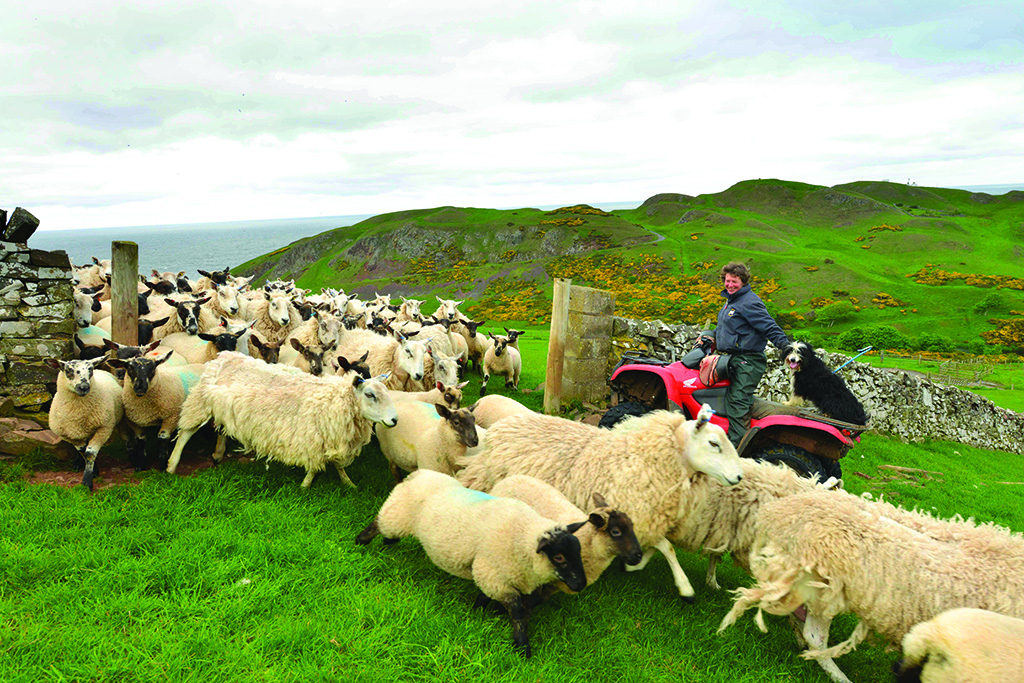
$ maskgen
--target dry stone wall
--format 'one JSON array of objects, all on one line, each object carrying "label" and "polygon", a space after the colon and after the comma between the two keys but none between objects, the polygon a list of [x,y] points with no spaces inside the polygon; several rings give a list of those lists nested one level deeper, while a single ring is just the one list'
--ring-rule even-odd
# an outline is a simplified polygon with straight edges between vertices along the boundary
[{"label": "dry stone wall", "polygon": [[69,359],[75,329],[70,260],[64,251],[50,252],[28,248],[27,241],[38,225],[38,219],[19,207],[5,224],[6,212],[0,210],[0,453],[21,455],[37,445],[54,446],[59,440],[47,430],[47,410],[55,388],[56,372],[44,364],[47,358]]},{"label": "dry stone wall", "polygon": [[[841,369],[840,374],[871,416],[871,429],[909,441],[917,442],[931,439],[953,441],[983,448],[1024,454],[1024,415],[997,406],[988,399],[960,388],[939,384],[901,371],[885,370],[854,361]],[[701,327],[685,325],[667,325],[659,321],[643,321],[615,318],[613,330],[613,364],[626,352],[639,353],[673,361],[691,349]],[[789,373],[782,363],[782,355],[769,344],[767,350],[768,368],[758,388],[758,395],[769,400],[785,401],[789,394]],[[817,350],[828,367],[838,368],[849,360],[849,356]]]}]

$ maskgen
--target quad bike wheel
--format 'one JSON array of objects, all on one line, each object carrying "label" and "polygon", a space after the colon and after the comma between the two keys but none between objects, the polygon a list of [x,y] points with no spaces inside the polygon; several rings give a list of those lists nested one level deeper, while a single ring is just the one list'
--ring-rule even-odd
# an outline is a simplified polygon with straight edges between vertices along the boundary
[{"label": "quad bike wheel", "polygon": [[605,428],[612,428],[628,416],[640,416],[649,412],[653,409],[643,402],[637,401],[629,401],[620,403],[612,407],[604,414],[599,422],[599,426]]},{"label": "quad bike wheel", "polygon": [[839,462],[826,458],[821,458],[801,448],[786,444],[777,443],[769,446],[758,452],[753,456],[757,461],[783,464],[792,469],[801,476],[809,478],[817,475],[819,481],[824,481],[833,476],[839,479],[843,476]]}]

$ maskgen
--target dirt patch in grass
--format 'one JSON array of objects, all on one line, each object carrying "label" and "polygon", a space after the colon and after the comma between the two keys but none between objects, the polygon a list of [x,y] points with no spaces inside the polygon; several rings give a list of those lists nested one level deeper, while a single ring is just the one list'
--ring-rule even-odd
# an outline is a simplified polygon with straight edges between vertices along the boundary
[{"label": "dirt patch in grass", "polygon": [[[94,481],[94,491],[118,485],[136,485],[141,482],[140,475],[150,471],[138,473],[129,465],[119,462],[115,462],[107,464],[100,461]],[[58,469],[34,471],[25,476],[25,480],[31,484],[49,484],[70,488],[82,484],[82,473],[68,464],[66,469]],[[188,476],[197,471],[216,466],[210,457],[198,455],[190,456],[186,454],[182,458],[177,468],[176,474],[167,476]],[[240,456],[232,459],[242,462],[252,461],[250,457]]]}]

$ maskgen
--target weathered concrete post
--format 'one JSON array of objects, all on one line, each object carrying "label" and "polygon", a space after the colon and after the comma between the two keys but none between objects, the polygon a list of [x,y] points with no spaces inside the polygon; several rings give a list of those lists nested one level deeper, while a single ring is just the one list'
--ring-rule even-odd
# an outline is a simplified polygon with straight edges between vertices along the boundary
[{"label": "weathered concrete post", "polygon": [[608,395],[607,373],[608,359],[611,352],[611,342],[615,296],[613,292],[587,287],[571,286],[568,314],[568,331],[565,344],[562,380],[562,397],[589,402],[603,401]]},{"label": "weathered concrete post", "polygon": [[552,415],[559,412],[561,403],[562,389],[563,364],[567,327],[571,280],[555,278],[553,292],[552,316],[550,332],[545,381],[545,390],[543,407],[545,414]]},{"label": "weathered concrete post", "polygon": [[111,339],[118,344],[134,346],[138,344],[138,247],[135,242],[125,241],[114,241],[111,246],[112,256],[111,300],[111,314],[112,318]]}]

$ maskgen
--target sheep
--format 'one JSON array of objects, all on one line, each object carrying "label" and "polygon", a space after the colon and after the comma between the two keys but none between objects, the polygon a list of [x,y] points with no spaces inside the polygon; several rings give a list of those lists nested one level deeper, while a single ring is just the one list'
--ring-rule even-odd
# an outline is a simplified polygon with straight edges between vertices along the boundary
[{"label": "sheep", "polygon": [[[956,519],[953,540],[941,540],[891,519],[876,504],[842,492],[812,491],[784,497],[761,508],[748,564],[758,585],[738,590],[734,605],[718,629],[724,630],[753,605],[772,614],[790,614],[802,604],[808,609],[802,635],[811,648],[802,656],[815,659],[835,681],[848,681],[832,659],[851,650],[873,629],[895,646],[915,624],[932,618],[948,608],[973,606],[1024,619],[1024,537],[990,525],[975,526]],[[861,619],[849,639],[827,648],[829,627],[833,616],[850,611]]]},{"label": "sheep", "polygon": [[508,344],[519,351],[519,346],[518,341],[519,337],[523,336],[526,332],[521,330],[507,328],[503,328],[505,331],[509,341]]},{"label": "sheep", "polygon": [[101,303],[95,300],[88,294],[78,289],[73,289],[73,296],[74,305],[73,312],[73,316],[78,328],[85,328],[93,325],[93,313],[101,311]]},{"label": "sheep", "polygon": [[233,318],[239,314],[238,288],[232,285],[213,283],[212,288],[213,292],[205,306],[212,316],[216,319],[223,317]]},{"label": "sheep", "polygon": [[290,338],[290,346],[297,354],[293,358],[289,365],[314,376],[321,376],[323,373],[324,363],[323,364],[324,356],[334,350],[336,344],[332,341],[328,346],[305,346],[297,338]]},{"label": "sheep", "polygon": [[424,375],[424,357],[428,343],[411,341],[403,337],[398,339],[382,337],[369,330],[354,330],[347,333],[338,348],[332,353],[332,357],[341,356],[348,358],[357,357],[368,350],[369,354],[367,362],[373,376],[390,373],[385,382],[389,389],[408,390],[422,390],[422,382]]},{"label": "sheep", "polygon": [[434,347],[431,343],[424,358],[424,377],[420,383],[420,387],[433,386],[437,381],[451,386],[459,382],[458,364],[456,357],[447,354]]},{"label": "sheep", "polygon": [[451,348],[452,352],[458,363],[463,364],[467,363],[469,358],[468,345],[465,337],[452,329],[454,323],[445,318],[439,318],[437,324],[443,327],[446,333],[446,337]]},{"label": "sheep", "polygon": [[228,278],[230,275],[230,267],[227,267],[221,271],[208,272],[197,268],[197,271],[201,277],[197,282],[194,291],[200,291],[212,289],[214,285],[224,285],[228,284]]},{"label": "sheep", "polygon": [[222,318],[221,325],[209,333],[201,332],[195,336],[180,332],[169,335],[159,340],[161,348],[173,350],[189,364],[201,364],[214,360],[221,351],[236,351],[240,337],[248,331],[250,324],[233,332],[228,330],[226,319]]},{"label": "sheep", "polygon": [[520,376],[522,363],[519,351],[510,345],[508,337],[489,335],[493,343],[486,351],[483,358],[481,390],[481,396],[485,395],[487,388],[487,384],[492,373],[505,378],[505,386],[517,390]]},{"label": "sheep", "polygon": [[402,303],[399,307],[395,321],[400,322],[405,321],[422,322],[423,317],[420,309],[424,301],[402,297]]},{"label": "sheep", "polygon": [[343,324],[339,318],[326,313],[313,317],[294,328],[283,342],[281,354],[281,362],[287,364],[294,364],[297,357],[303,355],[291,343],[292,338],[298,341],[306,348],[322,347],[326,349],[328,347],[335,348],[340,341],[344,333]]},{"label": "sheep", "polygon": [[200,364],[173,366],[163,365],[175,352],[168,350],[155,357],[140,355],[127,359],[108,359],[108,365],[125,370],[122,397],[125,418],[135,433],[139,451],[134,459],[137,471],[145,466],[145,427],[158,426],[158,459],[162,468],[166,467],[171,450],[170,442],[177,425],[182,405],[191,388],[197,383],[203,368]]},{"label": "sheep", "polygon": [[467,342],[468,360],[476,369],[479,372],[482,366],[483,357],[492,342],[482,334],[477,332],[479,326],[485,323],[486,319],[479,321],[473,321],[462,317],[455,328],[456,332],[462,334]]},{"label": "sheep", "polygon": [[454,385],[447,385],[436,381],[435,388],[428,391],[414,392],[391,390],[390,394],[395,401],[418,401],[430,404],[441,404],[452,410],[459,409],[463,394],[462,390],[469,382],[464,382]]},{"label": "sheep", "polygon": [[487,429],[484,450],[458,463],[466,467],[457,475],[462,484],[487,492],[501,479],[512,474],[529,474],[553,485],[578,507],[587,507],[593,490],[601,491],[613,505],[630,515],[642,548],[656,547],[667,557],[678,590],[685,601],[693,602],[694,591],[680,567],[666,535],[677,523],[680,498],[704,473],[727,485],[736,485],[742,478],[741,461],[720,427],[709,422],[712,411],[706,404],[692,422],[684,414],[658,411],[624,421],[611,430],[550,416],[526,414],[508,416]]},{"label": "sheep", "polygon": [[[155,330],[169,322],[171,318],[170,315],[159,319],[153,319],[139,318],[137,324],[137,340],[140,345],[144,345],[150,343],[153,339]],[[97,322],[93,327],[103,331],[109,337],[112,333],[112,317],[107,317]],[[185,334],[183,333],[174,333],[177,334]]]},{"label": "sheep", "polygon": [[284,342],[299,323],[297,312],[293,313],[293,308],[287,294],[264,292],[262,297],[255,299],[247,309],[244,316],[246,320],[255,321],[254,333],[259,335],[264,342]]},{"label": "sheep", "polygon": [[531,656],[527,625],[531,609],[529,594],[557,578],[565,582],[571,590],[580,591],[587,585],[582,563],[579,540],[573,535],[587,520],[564,526],[541,516],[522,501],[495,497],[465,488],[450,476],[429,470],[417,470],[394,488],[375,518],[356,538],[356,544],[367,545],[376,535],[383,535],[386,541],[412,536],[418,539],[429,558],[441,569],[457,577],[473,580],[481,592],[475,606],[484,606],[489,599],[498,601],[507,608],[512,623],[514,648],[526,659]]},{"label": "sheep", "polygon": [[434,314],[435,319],[441,320],[442,319],[452,322],[456,321],[460,313],[457,307],[464,302],[451,299],[441,299],[439,296],[435,295],[439,305]]},{"label": "sheep", "polygon": [[[738,565],[746,569],[748,556],[754,539],[755,525],[760,507],[782,497],[816,489],[816,482],[799,476],[790,468],[748,460],[741,460],[742,480],[734,486],[724,486],[717,481],[709,478],[694,481],[691,487],[681,498],[677,524],[665,535],[674,547],[693,552],[703,551],[711,555],[705,584],[712,589],[719,589],[716,576],[717,560],[720,555],[729,552]],[[653,549],[648,549],[642,561],[627,571],[642,571],[653,555]]]},{"label": "sheep", "polygon": [[399,400],[394,403],[399,421],[395,426],[375,426],[374,430],[381,449],[397,482],[401,479],[401,470],[408,472],[418,469],[429,469],[454,475],[456,458],[464,455],[467,447],[474,447],[478,444],[472,411],[468,409],[449,410],[445,405]]},{"label": "sheep", "polygon": [[[201,307],[208,301],[208,296],[195,300],[179,300],[167,298],[162,301],[174,310],[169,321],[161,327],[154,329],[153,334],[154,339],[161,339],[173,333],[184,332],[193,336],[201,332],[208,332],[217,326],[217,322],[207,310]],[[151,319],[165,317],[165,309],[152,311],[150,315]]]},{"label": "sheep", "polygon": [[100,327],[91,324],[90,326],[77,330],[74,337],[75,349],[75,354],[78,359],[89,359],[99,357],[105,354],[105,349],[103,345],[103,341],[110,338],[110,332]]},{"label": "sheep", "polygon": [[121,394],[121,386],[113,374],[96,368],[107,360],[104,356],[92,359],[64,361],[52,358],[44,360],[47,365],[60,371],[57,377],[56,390],[49,412],[49,427],[54,433],[72,444],[79,452],[79,457],[84,464],[83,485],[92,491],[94,486],[95,464],[99,451],[111,437],[115,428],[123,431],[126,441],[131,441],[123,423],[124,412]]},{"label": "sheep", "polygon": [[902,640],[903,658],[892,667],[899,683],[923,682],[930,683],[1024,683],[1024,621],[989,611],[970,608],[958,608],[947,611],[928,621],[915,625]]},{"label": "sheep", "polygon": [[[593,508],[589,515],[576,506],[554,487],[547,483],[528,475],[513,475],[498,482],[489,493],[494,496],[519,500],[526,503],[543,517],[565,524],[585,518],[589,519],[591,525],[582,527],[576,534],[581,546],[581,555],[588,586],[594,583],[616,557],[623,557],[627,565],[635,565],[641,560],[643,553],[634,531],[632,521],[627,514],[610,506],[598,492],[593,493]],[[554,588],[566,592],[571,592],[564,583],[559,581],[554,584]]]},{"label": "sheep", "polygon": [[319,377],[282,370],[235,352],[223,352],[214,360],[205,364],[199,383],[191,390],[182,407],[177,440],[167,466],[167,473],[174,473],[184,447],[193,434],[212,419],[219,432],[214,458],[218,462],[223,456],[227,436],[232,437],[257,456],[291,465],[303,466],[307,472],[301,486],[308,489],[316,475],[329,463],[335,466],[343,483],[355,488],[345,470],[370,440],[374,421],[393,427],[397,421],[397,411],[383,384],[378,379],[364,380],[361,376]]},{"label": "sheep", "polygon": [[275,364],[279,363],[281,346],[281,342],[263,342],[257,335],[252,335],[249,340],[249,344],[256,350],[257,354],[244,354],[260,359],[269,364]]},{"label": "sheep", "polygon": [[511,415],[526,414],[534,414],[536,413],[514,399],[495,394],[482,397],[473,404],[473,408],[476,419],[477,425],[485,429],[489,428],[500,420]]}]

